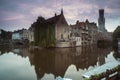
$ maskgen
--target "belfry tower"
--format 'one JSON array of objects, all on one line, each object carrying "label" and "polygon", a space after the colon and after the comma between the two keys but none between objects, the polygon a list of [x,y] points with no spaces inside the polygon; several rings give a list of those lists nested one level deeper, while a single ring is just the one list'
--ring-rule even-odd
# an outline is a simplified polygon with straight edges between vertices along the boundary
[{"label": "belfry tower", "polygon": [[99,13],[98,24],[98,30],[102,32],[106,32],[105,25],[105,24],[104,11],[104,9],[99,9]]}]

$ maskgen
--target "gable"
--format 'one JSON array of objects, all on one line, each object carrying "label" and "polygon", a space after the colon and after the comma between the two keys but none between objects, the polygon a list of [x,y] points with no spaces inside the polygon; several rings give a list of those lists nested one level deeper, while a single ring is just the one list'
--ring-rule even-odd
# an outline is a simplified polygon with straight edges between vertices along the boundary
[{"label": "gable", "polygon": [[57,25],[69,26],[68,25],[68,24],[64,16],[65,15],[61,15],[59,19],[56,24]]}]

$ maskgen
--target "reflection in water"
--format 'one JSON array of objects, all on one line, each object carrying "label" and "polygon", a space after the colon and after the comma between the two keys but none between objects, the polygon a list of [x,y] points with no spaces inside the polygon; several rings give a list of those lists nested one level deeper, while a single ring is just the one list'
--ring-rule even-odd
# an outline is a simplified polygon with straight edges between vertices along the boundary
[{"label": "reflection in water", "polygon": [[66,77],[70,78],[73,75],[70,75],[70,71],[72,73],[74,71],[78,71],[74,77],[75,80],[79,79],[81,79],[76,77],[78,77],[84,72],[88,70],[89,70],[90,67],[93,67],[101,65],[105,63],[105,57],[111,52],[111,48],[97,48],[97,46],[82,46],[84,47],[68,48],[56,48],[46,49],[36,50],[38,49],[33,50],[28,48],[8,48],[7,50],[3,48],[4,49],[0,48],[1,54],[1,55],[7,52],[13,52],[13,53],[21,56],[22,57],[28,57],[31,65],[32,67],[33,65],[36,73],[37,79],[49,80],[48,79],[49,76],[49,79],[51,75],[51,80],[53,79],[53,80],[57,77]]},{"label": "reflection in water", "polygon": [[114,46],[113,48],[114,52],[114,56],[116,59],[120,59],[120,43],[118,43],[118,46]]},{"label": "reflection in water", "polygon": [[43,77],[45,73],[49,74],[50,73],[54,74],[55,78],[59,76],[64,77],[64,76],[66,72],[66,71],[71,64],[75,65],[75,66],[78,72],[79,69],[87,69],[91,66],[95,66],[98,62],[98,65],[101,65],[105,63],[105,56],[110,53],[111,49],[112,48],[108,48],[104,49],[98,48],[95,46],[89,47],[91,46],[83,46],[85,47],[69,48],[54,49],[50,49],[34,50],[35,51],[31,52],[32,58],[30,60],[31,64],[35,66],[35,69],[37,76],[38,79],[44,78]]},{"label": "reflection in water", "polygon": [[36,80],[36,75],[34,69],[34,67],[31,67],[29,61],[28,57],[26,58],[21,58],[23,57],[16,55],[18,54],[14,54],[11,52],[7,52],[9,53],[4,54],[1,56],[0,57],[0,80]]}]

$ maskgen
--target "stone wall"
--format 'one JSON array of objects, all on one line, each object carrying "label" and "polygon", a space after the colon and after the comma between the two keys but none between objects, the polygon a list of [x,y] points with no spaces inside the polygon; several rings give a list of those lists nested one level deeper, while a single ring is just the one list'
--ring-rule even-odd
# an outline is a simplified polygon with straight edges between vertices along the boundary
[{"label": "stone wall", "polygon": [[65,47],[70,47],[70,45],[71,47],[70,42],[57,42],[56,45],[56,47],[62,47],[60,48]]}]

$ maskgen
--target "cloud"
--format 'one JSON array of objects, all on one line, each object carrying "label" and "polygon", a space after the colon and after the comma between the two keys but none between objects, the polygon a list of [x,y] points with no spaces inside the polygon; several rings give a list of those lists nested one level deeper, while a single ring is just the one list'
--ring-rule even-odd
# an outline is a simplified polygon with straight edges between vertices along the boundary
[{"label": "cloud", "polygon": [[81,3],[79,2],[71,2],[70,4],[66,5],[63,6],[65,14],[65,18],[66,17],[68,21],[73,21],[73,19],[75,23],[77,19],[78,20],[83,21],[87,19],[93,20],[95,18],[90,15],[92,14],[96,15],[94,16],[97,17],[96,13],[98,13],[98,6],[96,5],[94,5],[82,2]]},{"label": "cloud", "polygon": [[[23,24],[23,26],[28,26],[28,27],[36,20],[38,16],[42,16],[46,18],[48,18],[54,16],[55,13],[60,14],[60,11],[62,7],[64,11],[64,14],[69,24],[74,23],[77,21],[75,20],[85,21],[86,18],[88,18],[90,22],[91,21],[97,22],[98,18],[98,10],[102,8],[106,9],[105,10],[105,18],[111,21],[112,20],[116,21],[116,24],[119,24],[118,21],[120,18],[120,0],[34,0],[36,1],[30,0],[11,0],[13,1],[7,0],[1,0],[0,3],[0,27],[3,26],[9,26],[13,24],[15,25],[19,25]],[[108,24],[111,24],[111,22],[107,22],[107,25],[109,26]],[[6,22],[1,21],[3,20],[6,20]],[[9,25],[6,24],[10,23],[9,24]]]},{"label": "cloud", "polygon": [[4,21],[15,20],[24,19],[25,18],[24,15],[15,15],[17,16],[13,16],[7,17],[3,19]]},{"label": "cloud", "polygon": [[45,7],[34,7],[31,11],[30,13],[34,16],[40,16],[47,17],[47,18],[53,15],[54,13],[52,9]]}]

